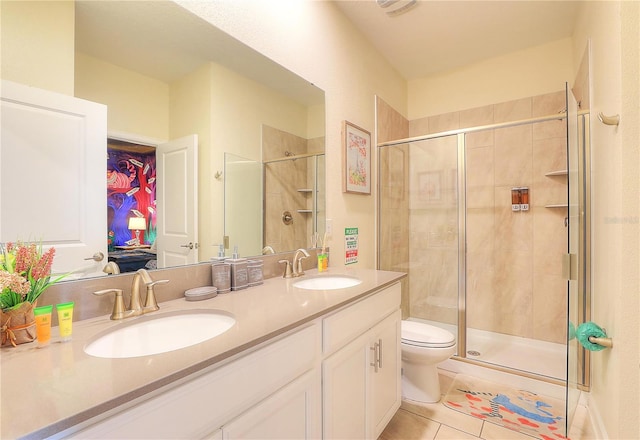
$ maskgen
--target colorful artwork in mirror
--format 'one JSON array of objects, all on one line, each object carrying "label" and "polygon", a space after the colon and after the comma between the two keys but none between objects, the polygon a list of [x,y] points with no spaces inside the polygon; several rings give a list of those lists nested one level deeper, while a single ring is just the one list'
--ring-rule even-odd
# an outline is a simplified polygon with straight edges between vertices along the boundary
[{"label": "colorful artwork in mirror", "polygon": [[[154,148],[148,147],[137,151],[131,147],[114,146],[110,140],[107,151],[107,218],[109,250],[113,250],[116,246],[145,245],[151,245],[155,242],[156,230],[156,162]],[[144,230],[139,230],[130,229],[130,224],[135,223],[128,220],[133,217],[144,218],[146,226]]]}]

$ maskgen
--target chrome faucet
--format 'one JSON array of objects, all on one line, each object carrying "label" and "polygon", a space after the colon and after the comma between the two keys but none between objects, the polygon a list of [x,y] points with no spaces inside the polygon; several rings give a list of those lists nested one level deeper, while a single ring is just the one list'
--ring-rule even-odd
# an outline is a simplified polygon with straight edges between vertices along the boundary
[{"label": "chrome faucet", "polygon": [[[293,272],[292,276],[295,277],[303,276],[305,274],[303,269],[302,260],[310,256],[308,252],[304,249],[301,248],[296,251],[292,260]],[[299,258],[298,259],[299,254],[304,254]]]},{"label": "chrome faucet", "polygon": [[[164,284],[169,282],[169,280],[159,280],[154,282],[148,273],[145,269],[139,269],[134,275],[129,307],[125,308],[122,289],[108,289],[92,292],[96,295],[102,295],[110,293],[115,293],[115,300],[113,309],[110,320],[119,320],[134,316],[137,316],[159,310],[155,295],[153,288],[156,284]],[[146,298],[144,306],[142,306],[139,285],[141,279],[146,284]]]}]

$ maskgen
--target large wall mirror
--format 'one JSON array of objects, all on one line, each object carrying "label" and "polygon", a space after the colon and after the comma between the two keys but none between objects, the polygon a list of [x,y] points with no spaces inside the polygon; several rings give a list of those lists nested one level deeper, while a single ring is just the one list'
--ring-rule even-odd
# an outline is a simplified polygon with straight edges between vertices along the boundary
[{"label": "large wall mirror", "polygon": [[[140,265],[159,268],[207,261],[218,255],[222,243],[228,257],[236,245],[242,256],[260,255],[264,252],[283,252],[310,246],[324,230],[324,152],[325,114],[324,91],[246,46],[172,1],[75,1],[74,96],[107,105],[108,162],[109,196],[106,222],[105,245],[111,240],[109,255],[125,269],[134,270]],[[173,182],[195,176],[194,206],[187,206]],[[194,234],[171,241],[171,226],[183,222],[192,208]],[[175,159],[175,151],[185,150],[184,141],[195,145],[195,162],[189,165]],[[150,172],[154,166],[164,183],[163,203],[154,203],[160,184]],[[285,212],[291,213],[292,223],[284,224]],[[16,239],[43,233],[31,230]],[[158,229],[157,218],[163,218],[163,232]],[[133,217],[143,217],[144,225],[132,221]],[[148,195],[143,202],[138,196],[145,191]],[[113,192],[112,185],[125,185]]]}]

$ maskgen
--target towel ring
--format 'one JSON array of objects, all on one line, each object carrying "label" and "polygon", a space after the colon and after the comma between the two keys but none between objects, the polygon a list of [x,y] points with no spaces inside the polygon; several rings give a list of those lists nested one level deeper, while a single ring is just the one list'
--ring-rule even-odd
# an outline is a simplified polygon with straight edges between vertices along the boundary
[{"label": "towel ring", "polygon": [[601,111],[598,115],[598,119],[603,123],[606,125],[613,125],[618,126],[620,121],[620,116],[616,114],[617,115],[609,116],[605,116]]}]

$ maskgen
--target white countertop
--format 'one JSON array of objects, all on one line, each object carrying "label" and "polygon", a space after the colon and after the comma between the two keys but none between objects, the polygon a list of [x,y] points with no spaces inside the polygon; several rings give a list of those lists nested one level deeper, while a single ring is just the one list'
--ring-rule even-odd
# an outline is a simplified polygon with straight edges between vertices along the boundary
[{"label": "white countertop", "polygon": [[[1,383],[0,394],[1,399],[0,438],[42,438],[57,433],[208,367],[365,296],[374,291],[392,284],[404,277],[404,273],[348,268],[330,268],[327,275],[346,274],[360,278],[364,282],[351,288],[322,291],[304,290],[292,286],[299,279],[270,278],[262,285],[200,301],[188,301],[181,299],[160,303],[160,310],[148,316],[181,310],[204,309],[217,309],[232,313],[237,323],[225,333],[202,343],[171,352],[134,358],[116,359],[95,358],[84,353],[83,348],[96,334],[139,318],[130,318],[120,321],[112,321],[106,316],[75,322],[72,341],[64,343],[59,342],[57,327],[52,330],[52,341],[48,347],[37,349],[37,342],[21,345],[16,348],[4,347],[0,350]],[[304,277],[322,275],[311,269]]]}]

